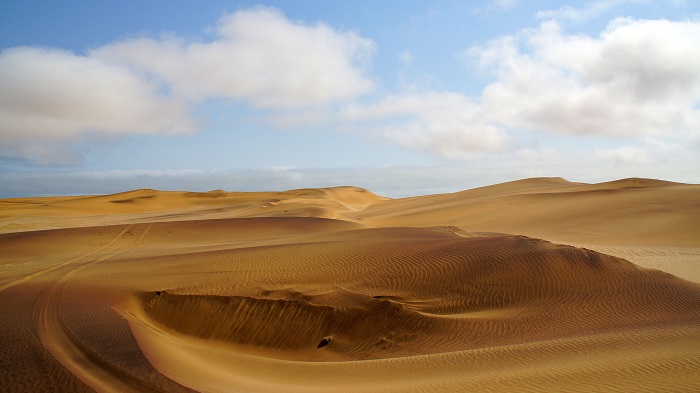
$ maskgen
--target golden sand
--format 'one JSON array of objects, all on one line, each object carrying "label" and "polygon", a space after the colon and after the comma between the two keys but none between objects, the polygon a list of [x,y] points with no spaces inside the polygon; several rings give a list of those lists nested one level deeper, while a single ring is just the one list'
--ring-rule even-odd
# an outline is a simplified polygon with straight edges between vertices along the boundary
[{"label": "golden sand", "polygon": [[113,195],[0,200],[0,303],[2,344],[0,390],[11,392],[44,391],[372,392],[519,391],[695,391],[700,384],[700,186],[634,178],[599,184],[572,183],[562,179],[537,178],[448,194],[391,200],[354,187],[252,193],[132,191]]}]

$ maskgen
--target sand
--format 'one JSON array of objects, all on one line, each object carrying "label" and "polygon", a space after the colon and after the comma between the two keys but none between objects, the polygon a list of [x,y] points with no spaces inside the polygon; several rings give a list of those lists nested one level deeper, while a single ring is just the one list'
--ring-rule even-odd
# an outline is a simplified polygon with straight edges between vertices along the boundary
[{"label": "sand", "polygon": [[696,391],[700,383],[700,186],[645,179],[630,179],[598,184],[574,183],[561,179],[539,177],[449,194],[390,200],[354,186],[255,193],[214,191],[203,193],[139,190],[111,195],[0,200],[0,275],[1,391],[323,392],[568,391]]}]

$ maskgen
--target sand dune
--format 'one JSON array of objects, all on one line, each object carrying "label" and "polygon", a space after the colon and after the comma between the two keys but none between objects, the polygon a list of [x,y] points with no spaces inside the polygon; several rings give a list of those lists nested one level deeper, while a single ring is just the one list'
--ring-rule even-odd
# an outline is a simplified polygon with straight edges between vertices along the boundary
[{"label": "sand dune", "polygon": [[471,230],[525,234],[530,236],[566,242],[638,245],[700,246],[700,237],[695,235],[700,232],[699,186],[657,181],[634,179],[591,185],[570,183],[557,179],[529,179],[510,183],[452,194],[438,195],[422,199],[415,198],[375,204],[358,216],[371,224],[383,226],[392,225],[424,226],[428,224],[439,225],[452,225]]},{"label": "sand dune", "polygon": [[695,391],[700,381],[700,186],[632,178],[600,184],[573,183],[557,178],[523,180],[455,193],[392,200],[352,186],[259,193],[134,191],[102,196],[10,199],[0,201],[0,329],[2,333],[0,386],[2,391],[233,391],[237,392],[570,391]]}]

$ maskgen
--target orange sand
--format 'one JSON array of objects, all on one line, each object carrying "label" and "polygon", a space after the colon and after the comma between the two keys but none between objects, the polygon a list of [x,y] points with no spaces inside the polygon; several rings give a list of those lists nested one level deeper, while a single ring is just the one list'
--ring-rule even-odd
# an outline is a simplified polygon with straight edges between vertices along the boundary
[{"label": "orange sand", "polygon": [[427,391],[695,391],[700,384],[700,186],[634,178],[599,184],[576,183],[540,177],[455,193],[392,200],[352,187],[256,193],[132,191],[114,195],[0,200],[0,331],[2,335],[0,391],[46,391],[382,392]]}]

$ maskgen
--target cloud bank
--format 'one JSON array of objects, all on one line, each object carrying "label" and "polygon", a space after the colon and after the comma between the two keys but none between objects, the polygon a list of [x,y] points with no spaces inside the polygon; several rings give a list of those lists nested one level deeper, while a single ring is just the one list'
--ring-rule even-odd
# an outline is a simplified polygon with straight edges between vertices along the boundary
[{"label": "cloud bank", "polygon": [[[52,48],[15,47],[0,52],[0,159],[28,160],[46,164],[75,161],[82,142],[135,134],[174,134],[198,131],[191,109],[213,98],[246,103],[266,116],[268,124],[291,128],[324,124],[340,129],[367,129],[403,147],[451,159],[466,159],[508,151],[512,153],[525,151],[527,142],[544,133],[566,138],[619,140],[624,146],[600,146],[594,154],[603,160],[627,163],[654,162],[656,149],[642,140],[659,140],[671,150],[698,149],[700,134],[700,22],[617,18],[596,36],[568,33],[560,20],[572,20],[572,12],[594,15],[625,2],[600,0],[580,9],[563,9],[537,15],[545,20],[540,25],[466,49],[461,56],[488,78],[480,92],[469,94],[457,91],[382,91],[368,74],[376,47],[373,41],[353,32],[335,30],[324,23],[306,24],[290,20],[278,11],[266,8],[247,9],[220,18],[213,39],[198,42],[175,36],[125,39],[80,54]],[[410,61],[414,53],[405,51],[404,61]],[[497,3],[507,7],[517,2],[505,1]]]},{"label": "cloud bank", "polygon": [[[697,140],[700,136],[700,48],[700,22],[660,20],[641,20],[619,18],[614,20],[596,37],[578,34],[568,34],[557,21],[544,21],[540,26],[495,39],[483,45],[470,48],[462,54],[464,58],[492,78],[478,96],[446,91],[409,92],[388,95],[372,103],[348,105],[342,115],[346,121],[360,121],[402,146],[454,159],[478,157],[480,153],[523,149],[528,140],[517,140],[525,132],[532,136],[544,133],[577,138],[604,138],[620,141],[654,137],[667,139],[672,142]],[[628,146],[617,150],[599,150],[600,158],[628,162],[646,161],[654,154],[631,153]],[[613,1],[598,6],[613,7]]]},{"label": "cloud bank", "polygon": [[326,105],[372,91],[375,83],[364,74],[374,50],[373,42],[354,33],[337,31],[324,24],[308,25],[290,21],[278,11],[258,8],[225,16],[219,21],[216,39],[209,42],[191,42],[179,37],[129,39],[94,49],[83,55],[52,48],[18,47],[5,49],[0,56],[0,158],[23,159],[47,164],[74,160],[77,149],[85,138],[97,139],[132,134],[169,134],[197,131],[197,125],[191,114],[191,106],[209,98],[226,98],[240,100],[261,108],[290,108]]},{"label": "cloud bank", "polygon": [[175,95],[193,99],[202,99],[208,97],[228,97],[247,101],[258,107],[294,107],[312,105],[324,105],[334,101],[347,99],[372,91],[374,83],[363,74],[363,67],[368,65],[375,48],[372,41],[351,32],[339,32],[322,23],[312,26],[293,22],[277,11],[265,7],[225,16],[219,21],[216,40],[209,42],[187,42],[177,37],[131,39],[105,46],[91,52],[92,56],[106,61],[125,64],[146,72],[167,84]]},{"label": "cloud bank", "polygon": [[483,68],[494,73],[496,80],[482,91],[481,101],[493,120],[508,127],[572,135],[598,135],[628,137],[677,133],[696,133],[700,126],[700,112],[697,105],[700,101],[700,48],[700,23],[619,18],[612,21],[599,37],[564,34],[558,23],[552,21],[544,22],[539,28],[524,31],[517,35],[504,37],[482,47],[472,48],[468,54],[477,60]]},{"label": "cloud bank", "polygon": [[425,151],[454,159],[468,158],[482,152],[497,151],[505,149],[511,141],[504,131],[486,119],[482,108],[467,96],[458,93],[440,92],[426,92],[387,96],[378,102],[370,104],[348,106],[342,114],[345,119],[352,122],[364,121],[379,122],[375,129],[385,137],[404,147]]},{"label": "cloud bank", "polygon": [[135,133],[152,134],[189,132],[195,128],[182,101],[160,95],[156,85],[126,68],[69,52],[53,49],[19,47],[6,50],[0,53],[0,145],[0,151],[9,156],[28,157],[46,162],[70,160],[71,155],[62,151],[62,141],[94,133],[108,136]]}]

